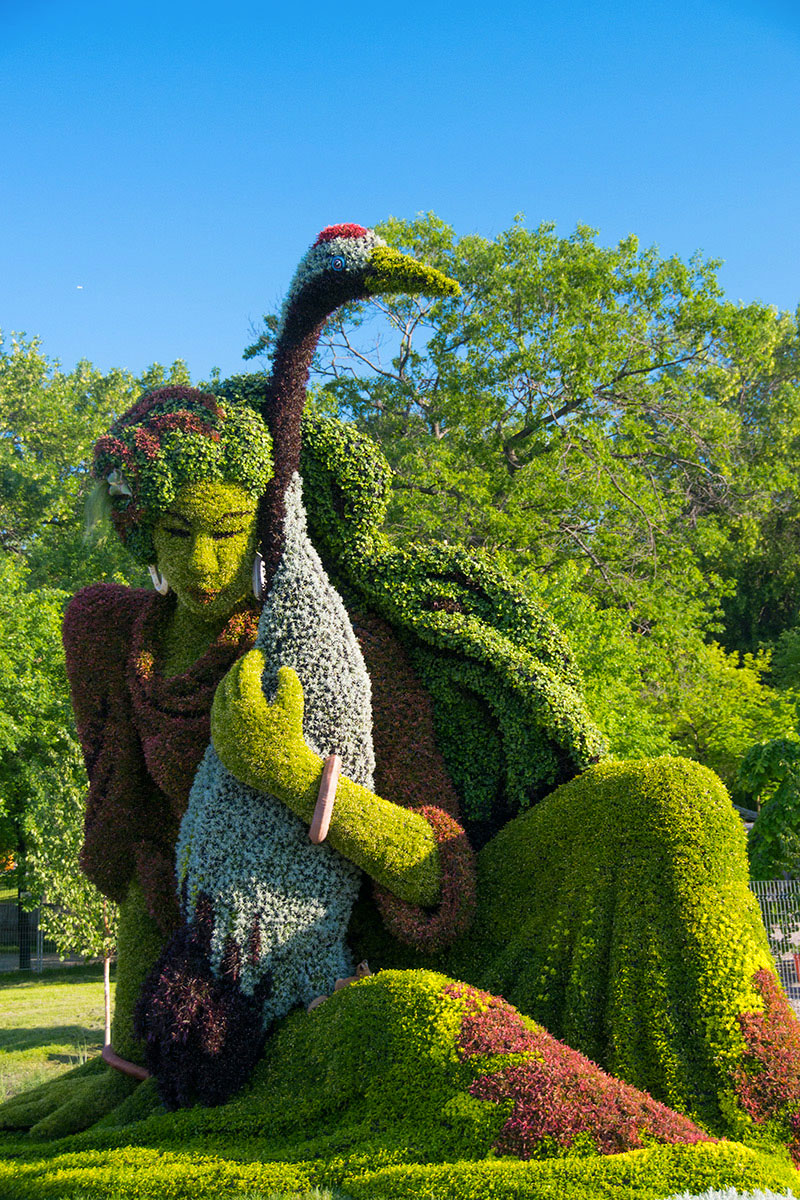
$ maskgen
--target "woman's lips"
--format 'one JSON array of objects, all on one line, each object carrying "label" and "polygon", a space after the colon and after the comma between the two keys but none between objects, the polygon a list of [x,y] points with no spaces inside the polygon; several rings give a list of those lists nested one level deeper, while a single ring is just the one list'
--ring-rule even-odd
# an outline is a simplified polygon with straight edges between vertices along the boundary
[{"label": "woman's lips", "polygon": [[214,601],[219,594],[219,589],[213,590],[208,590],[193,588],[187,590],[191,598],[197,602],[204,605],[209,604]]}]

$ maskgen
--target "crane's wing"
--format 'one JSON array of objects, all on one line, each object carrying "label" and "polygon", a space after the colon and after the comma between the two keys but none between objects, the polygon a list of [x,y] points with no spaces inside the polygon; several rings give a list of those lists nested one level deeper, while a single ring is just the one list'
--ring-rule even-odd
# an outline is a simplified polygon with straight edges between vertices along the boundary
[{"label": "crane's wing", "polygon": [[309,415],[304,418],[301,466],[311,539],[347,605],[380,614],[397,632],[433,702],[437,742],[463,803],[463,813],[473,838],[481,842],[507,820],[604,755],[604,739],[590,718],[581,693],[581,679],[568,644],[552,620],[487,557],[446,545],[413,546],[407,550],[392,546],[381,530],[390,488],[390,467],[374,442],[351,426],[331,418]]}]

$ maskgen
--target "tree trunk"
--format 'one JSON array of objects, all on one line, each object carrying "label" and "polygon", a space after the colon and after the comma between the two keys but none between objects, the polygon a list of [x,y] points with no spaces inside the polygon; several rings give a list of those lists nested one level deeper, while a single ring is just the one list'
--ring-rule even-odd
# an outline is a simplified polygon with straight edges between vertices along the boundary
[{"label": "tree trunk", "polygon": [[110,1045],[111,1039],[111,1008],[110,985],[110,967],[111,951],[109,945],[109,934],[107,900],[104,896],[102,905],[104,933],[104,951],[103,955],[104,975],[104,1046]]}]

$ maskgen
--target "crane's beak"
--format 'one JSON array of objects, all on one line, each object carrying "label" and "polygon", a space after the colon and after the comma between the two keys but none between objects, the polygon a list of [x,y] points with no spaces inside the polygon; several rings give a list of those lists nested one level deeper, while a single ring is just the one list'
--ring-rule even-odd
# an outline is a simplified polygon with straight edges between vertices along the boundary
[{"label": "crane's beak", "polygon": [[423,295],[431,297],[459,295],[461,290],[458,283],[437,270],[388,246],[376,246],[370,256],[364,284],[367,294],[394,294]]}]

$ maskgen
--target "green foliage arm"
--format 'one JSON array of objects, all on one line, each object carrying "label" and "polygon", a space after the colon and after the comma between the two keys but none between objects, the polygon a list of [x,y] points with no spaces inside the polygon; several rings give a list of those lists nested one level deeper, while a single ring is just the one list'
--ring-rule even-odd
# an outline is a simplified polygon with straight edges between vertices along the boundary
[{"label": "green foliage arm", "polygon": [[[303,694],[299,679],[291,667],[280,668],[274,703],[266,702],[261,683],[264,662],[261,652],[254,649],[233,666],[217,689],[211,715],[212,741],[223,764],[241,782],[277,797],[302,819],[310,823],[315,809],[322,769],[322,760],[306,745],[302,734]],[[339,852],[400,898],[415,904],[432,905],[439,899],[440,871],[435,836],[428,822],[419,814],[393,804],[343,776],[339,779],[334,810],[327,841]]]}]

